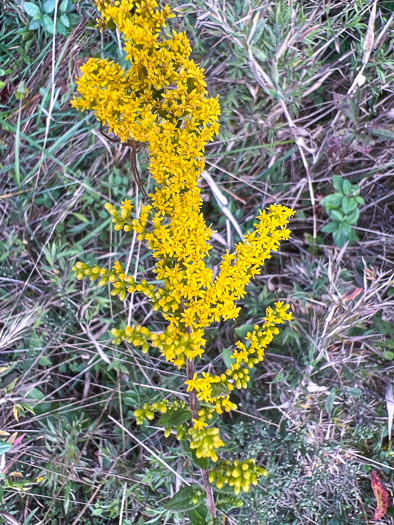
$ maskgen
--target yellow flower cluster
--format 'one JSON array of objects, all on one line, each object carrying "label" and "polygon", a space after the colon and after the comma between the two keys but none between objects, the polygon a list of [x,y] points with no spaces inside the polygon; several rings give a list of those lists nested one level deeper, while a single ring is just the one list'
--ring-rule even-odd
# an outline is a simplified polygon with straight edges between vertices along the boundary
[{"label": "yellow flower cluster", "polygon": [[[115,223],[114,229],[117,231],[124,229],[125,233],[131,231],[133,227],[133,222],[130,218],[130,215],[132,208],[131,204],[129,200],[122,201],[122,205],[120,215],[115,207],[108,203],[105,204],[105,208],[112,217],[113,217],[112,222]],[[133,220],[136,221],[136,219]]]},{"label": "yellow flower cluster", "polygon": [[146,403],[139,409],[134,411],[134,416],[136,417],[136,421],[138,425],[142,425],[145,419],[153,420],[155,416],[155,412],[159,412],[163,414],[167,412],[168,406],[168,401],[163,399],[163,400],[154,403],[150,405]]},{"label": "yellow flower cluster", "polygon": [[[173,16],[167,4],[160,10],[157,0],[95,0],[102,21],[100,27],[114,26],[123,37],[128,68],[104,59],[89,59],[82,68],[82,75],[77,81],[79,95],[71,104],[79,110],[92,110],[98,120],[123,141],[131,140],[148,148],[150,159],[149,170],[155,182],[149,205],[143,206],[138,217],[131,218],[131,202],[125,199],[119,212],[109,202],[105,207],[112,217],[115,229],[136,232],[139,240],[145,240],[156,261],[155,268],[157,279],[164,284],[157,288],[143,280],[139,283],[124,273],[118,261],[110,271],[78,261],[74,267],[78,279],[100,279],[100,286],[110,282],[113,287],[112,294],[124,300],[128,293],[141,292],[151,299],[153,310],[161,312],[168,325],[162,333],[150,332],[146,327],[136,326],[113,330],[114,342],[118,344],[125,340],[147,352],[150,347],[158,348],[165,359],[180,368],[205,352],[204,330],[214,322],[237,318],[240,309],[235,303],[245,295],[245,288],[252,278],[260,273],[261,266],[290,234],[287,225],[293,211],[281,205],[273,205],[259,214],[253,231],[246,234],[244,240],[235,247],[234,253],[224,254],[216,279],[205,261],[211,247],[209,243],[211,232],[205,223],[201,210],[202,202],[197,180],[204,167],[204,147],[218,132],[219,104],[217,98],[209,98],[201,68],[190,59],[191,47],[185,34],[167,30],[165,21]],[[276,326],[291,318],[287,305],[277,302],[274,309],[268,308],[262,329],[256,325],[244,343],[237,342],[233,365],[222,375],[196,374],[186,382],[188,392],[197,397],[198,407],[189,432],[197,457],[209,457],[216,462],[218,458],[215,450],[223,445],[216,427],[207,427],[206,419],[211,419],[214,411],[219,414],[237,408],[230,400],[230,392],[234,389],[246,388],[249,380],[248,370],[264,358],[264,350],[278,330]],[[153,410],[149,405],[136,412],[137,422],[152,418]]]},{"label": "yellow flower cluster", "polygon": [[150,405],[146,403],[141,408],[134,411],[134,415],[136,418],[136,422],[138,425],[142,425],[146,419],[153,420],[155,416],[155,412],[161,412],[161,414],[167,414],[167,419],[160,418],[158,424],[165,427],[164,436],[167,437],[171,434],[172,430],[176,430],[176,436],[179,441],[187,430],[186,421],[190,419],[190,410],[185,402],[176,399],[170,403],[167,399],[163,399]]},{"label": "yellow flower cluster", "polygon": [[225,446],[219,435],[219,429],[216,427],[211,427],[206,429],[202,428],[189,428],[189,431],[188,431],[192,438],[192,440],[190,444],[190,448],[196,450],[196,454],[197,458],[211,458],[215,462],[217,461],[218,457],[215,451],[217,448]]},{"label": "yellow flower cluster", "polygon": [[[237,408],[235,404],[231,402],[228,395],[234,388],[238,389],[247,388],[247,384],[249,380],[249,369],[263,360],[265,349],[279,331],[275,325],[281,324],[285,321],[292,321],[291,313],[288,313],[289,305],[286,305],[282,302],[276,302],[274,311],[271,307],[267,308],[262,330],[258,325],[254,326],[253,332],[247,334],[246,339],[248,346],[241,342],[236,343],[237,348],[231,356],[235,361],[227,371],[219,376],[203,372],[202,377],[198,377],[196,372],[192,379],[185,381],[188,392],[194,390],[200,400],[210,403],[214,406],[217,413],[222,414],[223,410],[228,412]],[[201,425],[208,416],[205,408],[202,412],[200,419]]]},{"label": "yellow flower cluster", "polygon": [[248,492],[250,488],[250,485],[257,485],[257,481],[259,477],[268,475],[267,470],[262,467],[257,467],[254,459],[249,459],[245,461],[234,460],[234,463],[228,460],[219,462],[217,464],[209,473],[209,479],[210,483],[214,482],[216,477],[216,485],[220,490],[225,483],[233,487],[235,495],[239,494],[242,488],[243,492]]},{"label": "yellow flower cluster", "polygon": [[167,361],[170,361],[180,368],[184,365],[187,359],[192,359],[198,355],[199,357],[204,351],[204,346],[206,341],[202,338],[203,334],[203,330],[197,330],[190,333],[179,332],[173,325],[168,326],[164,332],[150,332],[148,328],[137,325],[133,327],[127,325],[124,329],[112,329],[111,332],[114,337],[113,344],[119,344],[123,341],[127,341],[135,346],[142,346],[142,352],[147,354],[149,347],[158,348]]},{"label": "yellow flower cluster", "polygon": [[78,280],[81,280],[86,277],[89,277],[89,280],[93,281],[100,277],[99,286],[104,286],[109,282],[113,287],[110,294],[113,296],[119,295],[119,298],[123,301],[127,297],[127,292],[132,293],[136,291],[144,294],[150,299],[155,299],[154,286],[148,284],[146,280],[143,280],[137,284],[133,277],[125,274],[119,262],[117,261],[113,264],[113,269],[109,271],[107,269],[96,266],[92,267],[85,263],[78,260],[72,268],[75,272]]}]

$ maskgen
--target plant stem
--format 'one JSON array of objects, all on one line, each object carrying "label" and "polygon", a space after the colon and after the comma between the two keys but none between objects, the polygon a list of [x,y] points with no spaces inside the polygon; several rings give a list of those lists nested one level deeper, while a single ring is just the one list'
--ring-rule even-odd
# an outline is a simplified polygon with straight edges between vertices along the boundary
[{"label": "plant stem", "polygon": [[[209,513],[212,519],[214,519],[216,515],[216,510],[211,486],[209,482],[209,477],[208,470],[201,469],[202,478],[203,478],[204,487],[207,497],[207,504]],[[196,393],[192,390],[189,394],[189,398],[192,416],[193,419],[198,419],[198,403]],[[194,368],[192,360],[187,360],[187,370],[188,380],[192,379],[194,374]]]}]

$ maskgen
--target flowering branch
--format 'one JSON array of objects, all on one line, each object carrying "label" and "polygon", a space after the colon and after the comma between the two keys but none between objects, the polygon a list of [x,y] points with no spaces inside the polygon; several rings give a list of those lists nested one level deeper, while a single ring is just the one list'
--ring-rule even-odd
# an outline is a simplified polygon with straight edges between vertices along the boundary
[{"label": "flowering branch", "polygon": [[[215,412],[219,415],[237,408],[230,398],[232,390],[248,388],[249,369],[263,360],[265,349],[279,331],[276,326],[291,320],[289,306],[277,301],[274,308],[267,308],[263,326],[256,325],[245,341],[236,343],[232,366],[219,375],[195,371],[195,363],[205,353],[204,331],[213,323],[238,317],[240,308],[235,303],[246,295],[245,288],[252,278],[260,273],[262,265],[290,234],[287,225],[293,211],[281,205],[272,205],[258,215],[253,232],[248,232],[232,253],[224,253],[218,274],[215,279],[205,260],[211,248],[209,241],[211,233],[201,212],[202,201],[197,181],[204,167],[204,147],[218,132],[219,103],[217,98],[208,97],[202,69],[190,59],[191,47],[185,34],[166,31],[166,21],[173,17],[167,4],[160,10],[157,0],[95,0],[101,19],[100,28],[113,24],[123,36],[128,69],[107,60],[90,58],[82,68],[82,75],[77,81],[79,95],[71,104],[79,110],[91,110],[122,142],[145,143],[150,155],[149,170],[155,182],[154,190],[138,218],[132,218],[131,201],[123,201],[120,212],[108,203],[105,207],[112,217],[115,229],[136,232],[139,240],[146,242],[155,260],[155,274],[160,286],[149,285],[146,281],[137,282],[124,272],[118,261],[111,270],[78,262],[73,266],[78,278],[100,279],[99,285],[112,284],[111,294],[123,301],[129,293],[142,293],[150,299],[154,311],[159,311],[168,325],[162,333],[151,332],[148,327],[138,325],[112,329],[115,345],[126,341],[141,349],[143,353],[158,350],[165,359],[181,369],[187,368],[185,384],[189,393],[189,406],[177,400],[170,402],[164,399],[150,405],[146,404],[134,412],[137,424],[153,419],[156,413],[163,413],[158,424],[165,427],[166,438],[174,428],[178,439],[187,439],[197,462],[218,463],[208,472],[207,467],[201,470],[211,520],[215,520],[215,504],[211,484],[215,479],[218,489],[225,483],[233,487],[236,495],[249,489],[265,471],[251,460],[218,462],[217,449],[224,447],[217,428],[208,424]],[[192,502],[197,494],[191,493]]]}]

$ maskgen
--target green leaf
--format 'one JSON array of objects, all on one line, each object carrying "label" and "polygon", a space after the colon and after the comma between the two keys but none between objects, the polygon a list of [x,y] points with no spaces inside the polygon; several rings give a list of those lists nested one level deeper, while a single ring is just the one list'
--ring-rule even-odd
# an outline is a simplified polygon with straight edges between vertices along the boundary
[{"label": "green leaf", "polygon": [[179,426],[184,423],[191,419],[191,413],[189,409],[183,408],[176,409],[177,410],[163,414],[158,421],[158,426],[169,427],[174,427]]},{"label": "green leaf", "polygon": [[41,21],[36,19],[32,19],[34,20],[31,20],[29,25],[28,28],[30,30],[34,30],[38,29],[41,25]]},{"label": "green leaf", "polygon": [[328,233],[332,233],[338,230],[339,226],[339,223],[337,222],[329,222],[328,224],[324,225],[321,229],[322,232]]},{"label": "green leaf", "polygon": [[53,34],[54,30],[54,20],[50,18],[48,14],[45,14],[43,17],[43,24],[44,30],[51,34]]},{"label": "green leaf", "polygon": [[[36,388],[34,388],[28,392],[25,396],[25,397],[29,399],[33,399],[38,401],[44,398],[45,396],[43,392]],[[50,361],[49,363],[51,363]]]},{"label": "green leaf", "polygon": [[56,33],[58,33],[64,36],[68,35],[67,34],[67,30],[63,23],[62,23],[60,19],[58,19],[56,25]]},{"label": "green leaf", "polygon": [[344,196],[342,199],[342,209],[345,215],[357,208],[357,203],[356,199],[357,198]]},{"label": "green leaf", "polygon": [[228,369],[231,369],[232,364],[236,361],[235,360],[234,358],[231,358],[232,352],[230,349],[225,348],[222,352],[222,356],[224,363]]},{"label": "green leaf", "polygon": [[343,228],[339,229],[333,233],[333,238],[334,242],[337,247],[342,248],[349,239],[345,232]]},{"label": "green leaf", "polygon": [[188,517],[191,523],[191,525],[207,525],[208,510],[205,504],[202,504],[196,508],[189,511],[188,512]]},{"label": "green leaf", "polygon": [[70,22],[68,16],[66,14],[62,14],[60,17],[60,21],[61,21],[65,28],[69,28],[70,26]]},{"label": "green leaf", "polygon": [[80,16],[74,13],[70,13],[69,12],[68,17],[70,21],[71,26],[74,26],[78,24],[80,20]]},{"label": "green leaf", "polygon": [[69,7],[69,4],[70,0],[63,0],[60,5],[60,12],[62,13],[66,13]]},{"label": "green leaf", "polygon": [[33,17],[41,13],[39,6],[32,2],[25,2],[23,8],[24,6],[24,10],[29,16]]},{"label": "green leaf", "polygon": [[[113,20],[108,20],[105,25],[105,29],[111,30],[115,30],[117,26],[116,25]],[[153,98],[154,98],[154,93],[153,96],[152,94]]]},{"label": "green leaf", "polygon": [[334,210],[330,210],[328,214],[329,214],[330,218],[331,218],[339,222],[342,222],[343,220],[343,214],[339,210],[333,209]]},{"label": "green leaf", "polygon": [[394,140],[394,126],[375,127],[369,126],[368,125],[367,130],[374,135],[380,138],[388,140]]},{"label": "green leaf", "polygon": [[359,87],[355,98],[350,97],[349,95],[345,95],[344,97],[340,99],[339,104],[340,109],[344,112],[347,117],[352,121],[355,126],[357,125],[359,111],[360,99],[360,92]]},{"label": "green leaf", "polygon": [[356,200],[358,204],[364,204],[365,202],[363,198],[359,196],[356,196],[355,199]]},{"label": "green leaf", "polygon": [[57,0],[46,0],[43,5],[44,12],[48,14],[52,14],[54,12],[56,5]]},{"label": "green leaf", "polygon": [[240,339],[244,339],[249,332],[253,332],[253,329],[254,325],[252,324],[244,324],[239,327],[235,328],[235,331],[238,336]]},{"label": "green leaf", "polygon": [[342,199],[342,194],[336,193],[335,194],[331,194],[323,198],[320,202],[320,204],[324,206],[326,209],[326,205],[332,208],[340,207]]},{"label": "green leaf", "polygon": [[18,85],[17,89],[15,91],[15,96],[18,100],[22,100],[28,96],[29,92],[28,88],[25,86],[25,82],[23,81],[21,81]]},{"label": "green leaf", "polygon": [[188,511],[200,506],[201,498],[203,491],[197,484],[189,486],[183,487],[170,499],[166,501],[164,505],[167,510],[171,510],[180,512],[183,511]]},{"label": "green leaf", "polygon": [[325,402],[325,408],[328,415],[331,416],[331,414],[332,410],[336,395],[336,387],[334,386],[331,390]]},{"label": "green leaf", "polygon": [[334,175],[333,178],[333,185],[336,191],[342,193],[342,191],[343,179],[340,177],[336,175]]},{"label": "green leaf", "polygon": [[9,451],[12,447],[12,445],[4,441],[0,440],[0,456],[4,454]]},{"label": "green leaf", "polygon": [[216,383],[212,384],[212,391],[211,396],[213,399],[222,395],[226,396],[230,394],[230,391],[223,383],[219,382],[220,383]]},{"label": "green leaf", "polygon": [[346,178],[343,182],[342,190],[345,195],[350,195],[352,192],[352,187],[350,183]]},{"label": "green leaf", "polygon": [[351,231],[352,233],[352,228],[349,223],[345,222],[342,222],[339,229],[342,229],[347,237],[350,239]]},{"label": "green leaf", "polygon": [[357,207],[355,210],[348,215],[347,214],[346,221],[350,224],[356,224],[358,220],[360,213],[359,209]]},{"label": "green leaf", "polygon": [[351,387],[347,389],[347,394],[348,394],[353,397],[358,398],[362,396],[363,392],[360,388],[355,387]]}]

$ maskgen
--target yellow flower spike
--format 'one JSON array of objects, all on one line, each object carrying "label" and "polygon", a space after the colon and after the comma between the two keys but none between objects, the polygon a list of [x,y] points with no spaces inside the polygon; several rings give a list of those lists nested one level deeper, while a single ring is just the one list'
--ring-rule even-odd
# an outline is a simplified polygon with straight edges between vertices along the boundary
[{"label": "yellow flower spike", "polygon": [[[155,280],[162,282],[159,288],[144,281],[136,283],[132,277],[126,276],[118,260],[110,271],[78,261],[73,268],[79,280],[87,278],[93,281],[100,277],[99,286],[110,284],[110,294],[124,301],[128,293],[142,293],[152,302],[152,311],[160,311],[168,326],[162,333],[151,333],[144,327],[136,326],[112,331],[114,345],[125,341],[147,353],[152,346],[167,361],[180,368],[205,352],[204,330],[214,322],[238,318],[240,307],[235,303],[245,296],[245,288],[260,271],[261,266],[290,234],[287,225],[293,211],[275,203],[256,217],[253,231],[248,232],[232,253],[224,253],[217,277],[205,263],[210,251],[211,232],[201,213],[202,201],[197,179],[204,168],[204,147],[218,134],[219,100],[209,97],[202,70],[190,59],[191,47],[185,34],[166,30],[166,21],[173,16],[168,5],[161,8],[156,0],[95,0],[100,16],[100,31],[109,24],[115,25],[124,42],[127,67],[102,59],[89,59],[82,67],[82,75],[77,81],[78,96],[71,105],[81,111],[92,110],[99,121],[122,141],[134,141],[137,147],[145,147],[149,154],[149,171],[155,184],[147,205],[142,207],[139,214],[132,214],[131,200],[124,200],[119,210],[109,203],[104,204],[115,230],[134,231],[139,241],[145,241],[155,260]],[[278,326],[292,318],[288,305],[279,301],[267,309],[262,326],[255,325],[244,342],[238,341],[233,354],[234,361],[230,369],[220,375],[195,373],[185,383],[188,392],[197,396],[199,412],[188,431],[197,456],[218,460],[216,450],[224,445],[216,428],[208,428],[206,421],[217,414],[237,409],[230,399],[230,391],[247,387],[250,380],[248,370],[264,359],[265,350],[279,330]],[[217,485],[230,484],[237,493],[248,490],[262,473],[254,463],[226,462],[217,476]],[[167,405],[153,404],[135,412],[137,424],[153,418],[156,410],[167,411]],[[166,428],[165,436],[170,436],[171,428]],[[182,429],[175,427],[178,439]]]}]

